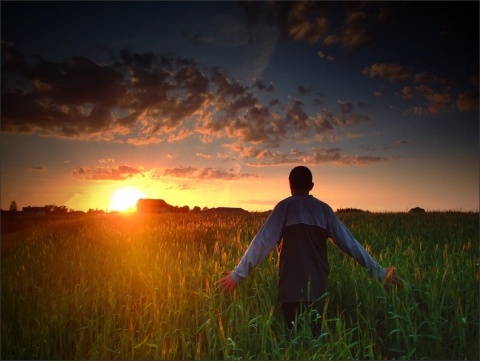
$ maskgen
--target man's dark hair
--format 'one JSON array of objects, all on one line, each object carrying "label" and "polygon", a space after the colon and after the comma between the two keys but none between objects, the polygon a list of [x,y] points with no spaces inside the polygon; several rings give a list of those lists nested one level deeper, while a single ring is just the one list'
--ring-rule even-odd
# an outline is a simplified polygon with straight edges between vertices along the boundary
[{"label": "man's dark hair", "polygon": [[289,176],[290,189],[305,190],[311,190],[313,186],[312,179],[313,181],[312,173],[307,167],[303,166],[298,166],[293,168]]}]

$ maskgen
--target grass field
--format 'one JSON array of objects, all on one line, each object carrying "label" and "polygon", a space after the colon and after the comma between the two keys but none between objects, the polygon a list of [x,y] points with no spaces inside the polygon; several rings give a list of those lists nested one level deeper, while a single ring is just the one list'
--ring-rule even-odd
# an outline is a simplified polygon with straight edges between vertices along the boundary
[{"label": "grass field", "polygon": [[317,360],[328,359],[404,359],[479,360],[479,213],[438,212],[422,214],[390,213],[347,213],[339,215],[356,237],[383,266],[395,265],[409,285],[406,289],[387,293],[379,283],[370,279],[364,269],[331,245],[329,255],[331,270],[329,289],[323,314],[321,335],[314,337],[307,326],[287,337],[276,299],[276,255],[275,251],[230,295],[216,294],[214,284],[224,272],[234,267],[265,218],[267,214],[221,215],[204,214],[178,215],[120,215],[47,218],[22,228],[9,238],[8,252],[2,252],[1,277],[1,359],[169,359],[196,359],[200,360],[233,359]]}]

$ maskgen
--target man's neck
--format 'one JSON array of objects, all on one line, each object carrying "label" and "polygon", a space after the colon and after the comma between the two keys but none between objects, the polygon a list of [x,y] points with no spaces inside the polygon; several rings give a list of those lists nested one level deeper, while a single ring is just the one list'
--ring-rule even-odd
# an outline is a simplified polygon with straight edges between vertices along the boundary
[{"label": "man's neck", "polygon": [[292,195],[309,195],[309,191],[308,190],[304,190],[292,189],[291,192]]}]

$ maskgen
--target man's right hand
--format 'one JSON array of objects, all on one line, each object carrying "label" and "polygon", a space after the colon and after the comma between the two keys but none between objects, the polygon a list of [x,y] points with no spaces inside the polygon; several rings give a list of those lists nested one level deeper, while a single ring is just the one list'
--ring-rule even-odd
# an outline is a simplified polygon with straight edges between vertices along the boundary
[{"label": "man's right hand", "polygon": [[385,290],[390,291],[393,289],[400,289],[405,287],[406,286],[406,282],[396,273],[396,268],[392,266],[392,267],[386,269],[387,273],[384,282],[384,286]]}]

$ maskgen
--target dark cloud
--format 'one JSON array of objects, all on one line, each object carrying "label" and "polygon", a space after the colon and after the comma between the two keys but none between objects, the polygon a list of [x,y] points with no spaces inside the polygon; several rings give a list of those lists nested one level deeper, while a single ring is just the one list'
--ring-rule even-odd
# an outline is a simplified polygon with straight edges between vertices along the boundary
[{"label": "dark cloud", "polygon": [[[216,66],[203,73],[192,59],[159,56],[151,52],[139,54],[121,50],[116,61],[113,65],[98,64],[81,57],[75,57],[64,63],[53,63],[40,58],[28,68],[23,58],[8,45],[9,50],[17,61],[7,62],[11,71],[16,68],[26,86],[22,89],[15,84],[2,84],[2,130],[10,132],[36,133],[79,139],[100,139],[137,144],[143,144],[183,139],[194,133],[215,139],[222,136],[239,139],[244,142],[277,144],[296,136],[299,131],[306,137],[308,133],[330,131],[334,126],[342,126],[347,123],[324,117],[307,115],[303,102],[296,100],[287,105],[284,115],[269,109],[279,103],[278,99],[271,100],[268,106],[263,105],[252,90],[274,91],[273,85],[266,86],[262,80],[255,79],[251,89],[237,81],[232,81]],[[299,87],[300,92],[304,94],[311,92],[310,88]],[[77,91],[80,97],[75,97]]]},{"label": "dark cloud", "polygon": [[393,83],[405,84],[398,90],[397,95],[404,100],[412,100],[423,99],[423,106],[417,106],[413,107],[413,112],[419,115],[440,113],[451,106],[455,106],[459,111],[464,112],[474,111],[478,109],[478,85],[471,88],[474,90],[466,90],[450,85],[456,82],[436,76],[424,71],[416,73],[413,69],[407,69],[401,64],[376,63],[364,68],[363,73],[371,78],[377,77],[388,80]]},{"label": "dark cloud", "polygon": [[298,92],[303,96],[310,94],[312,92],[312,88],[310,87],[299,86],[298,88]]},{"label": "dark cloud", "polygon": [[[462,2],[452,7],[450,2],[438,2],[434,4],[421,2],[293,2],[284,2],[274,1],[267,4],[248,3],[243,5],[248,20],[252,23],[262,22],[275,25],[281,34],[283,41],[304,41],[312,43],[320,43],[324,46],[336,46],[349,52],[373,46],[389,47],[393,44],[403,44],[405,39],[414,38],[418,39],[412,47],[422,44],[422,51],[426,53],[440,52],[440,58],[428,60],[444,66],[447,71],[457,73],[457,78],[466,78],[465,70],[472,66],[476,68],[476,76],[478,80],[478,34],[478,14],[478,2]],[[478,83],[471,90],[456,84],[457,89],[443,89],[447,83],[457,83],[453,80],[443,79],[423,71],[415,73],[413,67],[420,62],[413,58],[410,64],[376,62],[364,68],[363,73],[371,78],[386,79],[395,84],[409,82],[416,84],[428,84],[433,90],[433,95],[422,95],[425,105],[413,107],[416,114],[435,114],[453,107],[462,112],[478,110]],[[404,99],[414,99],[411,94],[396,92]],[[320,58],[329,58],[323,50],[316,52]],[[307,95],[307,88],[301,87],[298,90],[301,95]],[[323,104],[320,98],[314,100],[315,105]],[[432,84],[439,85],[435,89]],[[377,91],[376,96],[382,95]]]},{"label": "dark cloud", "polygon": [[400,147],[406,145],[412,144],[412,142],[407,140],[400,140],[398,141],[397,141],[392,144],[387,145],[382,149],[386,150],[390,150],[391,149]]},{"label": "dark cloud", "polygon": [[[262,96],[263,92],[274,93],[275,89],[272,83],[267,84],[263,79],[254,79],[251,86],[231,80],[219,66],[201,68],[193,59],[156,54],[152,52],[138,53],[123,49],[108,63],[99,63],[78,55],[56,63],[37,55],[29,56],[21,53],[10,43],[2,41],[2,89],[1,128],[3,132],[30,133],[75,139],[102,140],[135,144],[145,144],[180,140],[196,134],[205,142],[220,138],[240,140],[245,143],[277,145],[297,139],[301,139],[371,120],[368,115],[357,111],[351,102],[337,100],[338,111],[323,109],[315,114],[309,114],[303,101],[295,99],[284,105],[276,98],[265,100]],[[399,81],[415,79],[415,86],[401,90],[404,99],[410,94],[423,97],[426,103],[423,112],[441,112],[453,101],[462,112],[476,107],[475,92],[464,92],[455,97],[446,90],[441,92],[426,81],[440,84],[440,80],[424,72],[416,74],[400,65],[377,63],[364,69],[365,75]],[[301,86],[297,89],[301,95],[315,94],[314,105],[322,104],[324,95],[308,87]],[[305,5],[295,7],[297,20],[305,16]],[[364,103],[357,103],[357,109],[365,109]]]},{"label": "dark cloud", "polygon": [[337,102],[339,109],[339,113],[325,112],[324,119],[334,126],[339,127],[350,127],[362,122],[368,122],[371,118],[366,114],[354,112],[355,108],[353,104],[339,99]]},{"label": "dark cloud", "polygon": [[[193,59],[159,56],[151,52],[139,54],[124,50],[120,51],[116,62],[111,65],[95,63],[83,57],[74,57],[63,63],[52,62],[36,56],[31,64],[10,44],[4,43],[7,75],[2,85],[2,131],[25,133],[36,132],[42,134],[84,139],[93,138],[128,142],[138,144],[182,139],[196,132],[205,135],[216,137],[222,136],[237,137],[246,142],[265,142],[276,143],[281,139],[289,139],[288,130],[298,131],[307,129],[309,116],[303,109],[303,103],[299,100],[287,105],[285,117],[271,111],[243,84],[231,81],[218,67],[211,68],[208,73],[201,71]],[[350,120],[329,120],[329,125],[315,130],[332,129],[331,124],[339,126],[355,122],[355,115],[343,108],[347,105],[340,104],[342,117],[348,112]],[[256,79],[251,89],[273,91],[273,85],[265,86],[262,80]],[[15,73],[21,77],[23,87],[9,79],[8,73]],[[311,92],[309,88],[300,87],[299,91],[303,94]],[[277,101],[272,100],[270,106],[276,105]]]},{"label": "dark cloud", "polygon": [[371,37],[368,25],[372,22],[372,18],[363,10],[363,3],[357,3],[349,2],[346,6],[346,18],[341,30],[340,40],[343,46],[347,48],[356,48],[370,41]]},{"label": "dark cloud", "polygon": [[[297,1],[293,2],[273,1],[267,4],[246,2],[242,4],[248,19],[251,23],[265,22],[277,26],[283,41],[305,41],[311,43],[322,43],[327,46],[338,44],[347,49],[354,49],[370,43],[373,39],[377,38],[382,29],[389,27],[388,16],[392,18],[395,11],[385,4],[371,4],[364,2],[345,2]],[[320,51],[321,57],[325,57],[323,52]],[[328,58],[333,61],[333,56]],[[383,16],[378,15],[380,12]]]},{"label": "dark cloud", "polygon": [[257,89],[269,92],[273,92],[275,90],[273,84],[271,82],[267,85],[264,84],[262,79],[254,79],[254,82],[252,86],[253,88],[257,88]]},{"label": "dark cloud", "polygon": [[316,106],[324,104],[324,100],[325,96],[324,94],[320,92],[316,92],[314,100],[313,99],[313,104]]},{"label": "dark cloud", "polygon": [[463,112],[467,112],[477,110],[479,106],[479,95],[478,91],[472,91],[468,92],[464,92],[459,94],[456,100],[455,104],[460,111]]},{"label": "dark cloud", "polygon": [[308,128],[307,120],[310,119],[304,110],[304,103],[298,100],[296,100],[287,106],[286,115],[286,119],[287,123],[292,125],[296,130],[300,130]]},{"label": "dark cloud", "polygon": [[364,67],[363,74],[367,75],[371,78],[375,77],[379,77],[387,79],[392,82],[403,82],[408,80],[413,74],[412,70],[405,69],[403,65],[399,64],[395,64],[375,63],[370,66]]},{"label": "dark cloud", "polygon": [[276,98],[269,101],[269,106],[272,107],[280,103],[279,99]]}]

